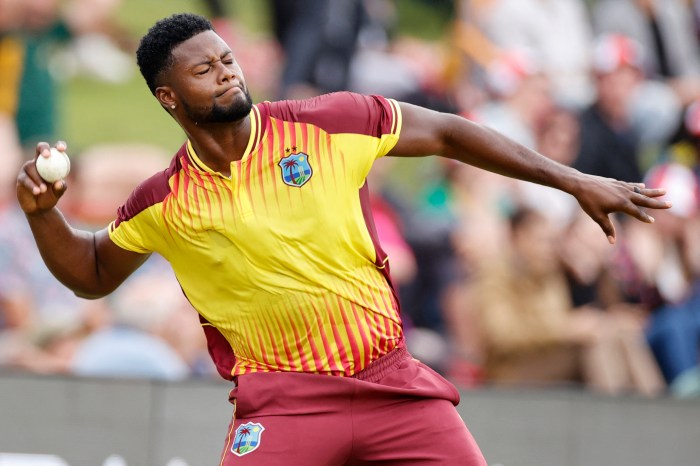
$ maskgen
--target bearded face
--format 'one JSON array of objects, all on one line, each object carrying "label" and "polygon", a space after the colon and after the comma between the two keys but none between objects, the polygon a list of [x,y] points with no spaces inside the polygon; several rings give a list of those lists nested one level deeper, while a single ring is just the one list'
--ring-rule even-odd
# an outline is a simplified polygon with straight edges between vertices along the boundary
[{"label": "bearded face", "polygon": [[253,104],[251,96],[247,88],[241,87],[239,92],[238,90],[229,103],[215,101],[207,106],[200,106],[192,105],[187,102],[183,101],[182,104],[188,118],[199,123],[229,123],[241,120],[249,114],[252,108]]}]

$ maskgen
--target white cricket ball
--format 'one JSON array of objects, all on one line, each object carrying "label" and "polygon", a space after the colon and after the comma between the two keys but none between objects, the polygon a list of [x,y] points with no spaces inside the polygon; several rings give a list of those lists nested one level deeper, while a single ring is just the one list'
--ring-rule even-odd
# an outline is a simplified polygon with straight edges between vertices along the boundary
[{"label": "white cricket ball", "polygon": [[51,154],[48,158],[41,155],[37,158],[35,163],[38,172],[42,179],[50,183],[63,179],[70,173],[70,161],[66,153],[54,148],[50,149]]}]

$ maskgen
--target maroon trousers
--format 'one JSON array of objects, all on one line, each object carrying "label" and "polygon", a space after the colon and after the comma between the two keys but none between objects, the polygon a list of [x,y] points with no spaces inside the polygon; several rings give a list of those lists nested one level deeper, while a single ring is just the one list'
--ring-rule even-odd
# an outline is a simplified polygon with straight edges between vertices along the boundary
[{"label": "maroon trousers", "polygon": [[460,396],[454,386],[428,367],[411,357],[404,346],[400,346],[352,378],[299,373],[254,373],[239,377],[237,386],[231,393],[234,413],[222,456],[220,466],[246,465],[267,466],[354,466],[374,464],[391,465],[434,465],[487,466],[482,454],[455,408]]}]

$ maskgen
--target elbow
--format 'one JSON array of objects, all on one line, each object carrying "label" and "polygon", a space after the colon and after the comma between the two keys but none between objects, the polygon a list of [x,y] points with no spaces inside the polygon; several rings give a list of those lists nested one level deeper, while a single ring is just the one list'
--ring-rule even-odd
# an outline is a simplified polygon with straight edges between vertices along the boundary
[{"label": "elbow", "polygon": [[73,290],[74,295],[80,298],[90,300],[94,300],[99,299],[105,297],[105,296],[110,293],[102,293],[88,292],[80,290]]},{"label": "elbow", "polygon": [[71,290],[75,296],[81,298],[90,300],[94,300],[102,298],[112,293],[117,287],[116,285],[112,287],[99,287],[81,288],[71,287]]}]

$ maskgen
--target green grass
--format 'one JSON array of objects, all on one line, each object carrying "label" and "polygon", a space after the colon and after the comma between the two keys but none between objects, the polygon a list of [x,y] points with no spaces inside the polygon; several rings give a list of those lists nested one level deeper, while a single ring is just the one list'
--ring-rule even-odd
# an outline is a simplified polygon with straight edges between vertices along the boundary
[{"label": "green grass", "polygon": [[174,121],[160,106],[150,92],[139,75],[135,75],[129,82],[117,85],[112,85],[85,78],[75,79],[65,86],[63,98],[65,103],[60,121],[60,128],[73,152],[78,151],[96,143],[133,141],[155,144],[170,149],[175,149],[181,145],[184,139],[184,133]]},{"label": "green grass", "polygon": [[451,1],[447,0],[401,0],[396,2],[398,17],[398,22],[397,29],[400,34],[405,34],[428,40],[437,40],[444,36],[447,31],[447,27],[453,12]]}]

